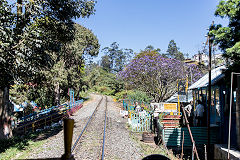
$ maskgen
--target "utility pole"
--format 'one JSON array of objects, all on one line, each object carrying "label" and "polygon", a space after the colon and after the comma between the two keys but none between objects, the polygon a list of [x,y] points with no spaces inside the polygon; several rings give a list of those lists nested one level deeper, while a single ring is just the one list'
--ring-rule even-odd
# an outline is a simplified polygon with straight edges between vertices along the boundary
[{"label": "utility pole", "polygon": [[238,98],[237,97],[240,97],[240,74],[238,75],[237,76],[237,84],[236,95],[236,131],[237,139],[238,149],[240,149],[240,99]]},{"label": "utility pole", "polygon": [[[209,35],[209,33],[208,34],[209,50],[209,62],[208,67],[209,73],[209,77],[208,92],[208,107],[207,118],[208,116],[207,120],[207,124],[208,132],[207,137],[208,141],[207,150],[207,156],[208,160],[210,160],[211,151],[210,150],[210,116],[211,100],[211,57],[212,43],[213,41],[212,36]],[[213,21],[212,24],[209,29],[209,32],[212,30],[214,23]]]}]

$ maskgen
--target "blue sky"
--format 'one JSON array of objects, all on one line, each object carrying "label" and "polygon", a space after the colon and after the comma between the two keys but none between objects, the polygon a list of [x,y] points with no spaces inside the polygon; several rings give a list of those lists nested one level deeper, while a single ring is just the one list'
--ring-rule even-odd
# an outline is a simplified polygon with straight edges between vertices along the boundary
[{"label": "blue sky", "polygon": [[[226,25],[227,21],[214,16],[214,13],[218,4],[219,0],[98,0],[95,14],[85,19],[77,19],[76,22],[92,30],[93,33],[98,37],[101,49],[109,45],[113,42],[117,42],[121,48],[130,48],[138,53],[142,48],[142,50],[148,45],[152,45],[156,48],[160,48],[163,53],[167,51],[168,44],[171,39],[174,39],[183,54],[189,53],[191,57],[199,51],[203,47],[202,43],[206,41],[206,37],[207,29],[212,22],[219,23]],[[100,51],[99,57],[103,55]]]}]

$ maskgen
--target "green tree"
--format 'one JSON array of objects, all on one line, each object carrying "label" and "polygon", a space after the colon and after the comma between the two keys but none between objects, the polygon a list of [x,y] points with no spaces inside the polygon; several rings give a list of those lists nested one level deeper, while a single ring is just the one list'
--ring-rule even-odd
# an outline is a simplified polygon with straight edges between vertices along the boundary
[{"label": "green tree", "polygon": [[[65,63],[65,68],[68,72],[68,83],[67,87],[72,87],[75,91],[75,95],[78,97],[83,85],[82,77],[83,77],[85,70],[84,68],[85,66],[86,59],[90,57],[96,56],[98,55],[100,46],[97,38],[92,32],[92,31],[78,24],[74,24],[76,32],[75,30],[74,40],[70,43],[66,43],[61,52]],[[65,87],[65,91],[69,90]]]},{"label": "green tree", "polygon": [[167,51],[167,56],[170,58],[172,58],[182,61],[185,59],[183,53],[179,51],[179,49],[176,44],[174,40],[171,40],[169,43]]},{"label": "green tree", "polygon": [[[40,75],[35,79],[35,83],[39,85],[33,92],[37,95],[33,95],[29,99],[35,100],[38,104],[45,105],[57,105],[61,102],[68,100],[68,89],[73,88],[75,92],[75,96],[79,98],[79,94],[82,89],[84,81],[83,82],[83,77],[85,70],[85,57],[90,56],[96,56],[99,51],[99,45],[97,37],[88,29],[76,23],[74,26],[75,29],[74,40],[64,44],[59,53],[51,53],[53,58],[54,64],[52,68],[43,70],[39,73]],[[42,88],[46,88],[44,91],[48,93],[54,93],[54,95],[50,94],[51,95],[40,96],[41,93],[37,92]],[[46,104],[45,98],[50,96]],[[44,80],[41,78],[38,77],[44,77]]]},{"label": "green tree", "polygon": [[145,58],[144,57],[144,56],[155,57],[156,56],[160,56],[161,54],[157,51],[153,49],[151,50],[145,50],[147,49],[143,50],[143,52],[141,49],[140,53],[136,54],[134,58],[135,59]]},{"label": "green tree", "polygon": [[86,74],[85,75],[84,81],[86,81],[88,85],[89,88],[93,91],[94,91],[107,95],[114,95],[118,92],[122,91],[123,89],[123,81],[116,79],[116,74],[106,71],[105,69],[95,64],[94,63],[91,67],[90,72],[89,72]]},{"label": "green tree", "polygon": [[218,44],[220,48],[225,54],[223,55],[233,62],[233,66],[235,66],[236,70],[238,66],[239,68],[240,63],[240,27],[239,23],[240,19],[240,1],[238,0],[228,0],[226,1],[220,1],[215,12],[215,15],[222,18],[226,18],[230,21],[229,22],[228,26],[224,27],[220,24],[213,27],[213,29],[210,33],[210,35],[214,35],[214,39],[217,44]]},{"label": "green tree", "polygon": [[[0,51],[0,125],[0,138],[6,137],[9,134],[4,131],[9,130],[8,120],[12,110],[9,107],[9,91],[10,85],[14,83],[14,81],[23,82],[32,81],[32,79],[37,73],[43,69],[49,68],[53,65],[52,56],[50,53],[59,51],[63,43],[65,43],[72,40],[74,33],[73,18],[82,17],[88,17],[95,12],[94,11],[95,1],[77,0],[51,1],[44,1],[40,0],[28,1],[17,0],[16,4],[9,5],[8,1],[4,0],[0,0],[0,11],[1,15],[0,22],[0,42],[1,46]],[[4,126],[8,126],[7,128],[2,128]],[[17,13],[15,8],[17,5]],[[6,123],[6,125],[1,124]]]},{"label": "green tree", "polygon": [[160,53],[161,51],[161,49],[159,48],[155,49],[152,45],[148,45],[144,50],[145,51],[154,51]]},{"label": "green tree", "polygon": [[86,66],[86,70],[85,75],[83,78],[86,83],[88,88],[92,88],[99,82],[98,79],[100,75],[99,66],[97,63],[94,62]]},{"label": "green tree", "polygon": [[110,72],[111,68],[111,63],[110,59],[108,55],[104,55],[103,57],[102,55],[101,62],[101,67],[105,70],[109,72]]},{"label": "green tree", "polygon": [[124,67],[125,64],[127,64],[128,60],[129,62],[131,55],[132,57],[133,51],[132,49],[121,49],[119,48],[119,44],[117,42],[113,42],[110,46],[111,47],[104,47],[102,51],[109,57],[110,63],[110,71],[114,71],[117,72],[121,71]]},{"label": "green tree", "polygon": [[167,58],[167,55],[163,53],[161,53],[161,49],[160,48],[156,48],[156,50],[152,45],[148,45],[145,49],[140,51],[140,53],[149,53],[153,52],[159,54],[160,54],[165,58]]}]

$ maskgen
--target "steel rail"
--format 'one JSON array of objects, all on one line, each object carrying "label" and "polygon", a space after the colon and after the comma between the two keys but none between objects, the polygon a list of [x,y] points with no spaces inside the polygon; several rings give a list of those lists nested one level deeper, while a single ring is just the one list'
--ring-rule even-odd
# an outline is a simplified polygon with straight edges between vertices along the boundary
[{"label": "steel rail", "polygon": [[88,121],[83,129],[81,133],[75,142],[71,150],[72,153],[75,149],[80,139],[86,128],[91,120],[97,109],[100,105],[102,101],[103,97],[102,95],[102,97],[94,111],[90,117]]},{"label": "steel rail", "polygon": [[107,96],[106,99],[106,103],[105,108],[106,106],[105,111],[105,116],[104,127],[103,140],[102,153],[102,160],[104,159],[104,150],[105,142],[105,138],[106,124],[107,110]]}]

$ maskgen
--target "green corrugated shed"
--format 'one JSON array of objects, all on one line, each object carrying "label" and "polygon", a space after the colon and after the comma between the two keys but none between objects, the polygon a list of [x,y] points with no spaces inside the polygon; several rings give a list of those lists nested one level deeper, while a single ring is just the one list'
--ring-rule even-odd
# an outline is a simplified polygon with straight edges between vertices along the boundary
[{"label": "green corrugated shed", "polygon": [[[190,137],[187,127],[182,127],[184,128],[167,128],[163,129],[162,135],[164,143],[166,144],[166,146],[180,146],[182,145],[183,133],[184,130],[184,146],[192,146],[191,138]],[[200,145],[207,144],[207,127],[191,127],[191,131],[196,145],[198,146]],[[216,144],[218,141],[218,133],[219,135],[218,129],[220,128],[216,127],[211,127],[210,142],[212,144]]]}]

